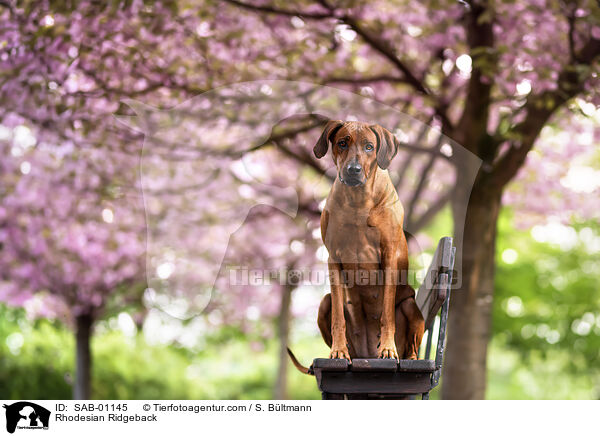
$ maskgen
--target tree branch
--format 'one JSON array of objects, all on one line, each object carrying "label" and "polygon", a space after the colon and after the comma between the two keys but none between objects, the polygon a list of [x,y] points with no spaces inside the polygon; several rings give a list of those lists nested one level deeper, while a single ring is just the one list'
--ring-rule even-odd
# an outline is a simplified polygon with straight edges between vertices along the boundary
[{"label": "tree branch", "polygon": [[277,147],[283,154],[296,160],[301,163],[306,165],[314,169],[317,173],[327,177],[333,181],[334,179],[326,173],[324,169],[315,162],[311,155],[305,151],[304,149],[302,153],[298,153],[292,150],[284,145],[281,140],[273,141]]},{"label": "tree branch", "polygon": [[574,38],[575,30],[575,19],[576,21],[574,10],[567,15],[568,29],[568,39],[569,53],[571,62],[574,62],[576,59],[576,54]]},{"label": "tree branch", "polygon": [[583,73],[581,67],[585,66],[589,67],[600,55],[600,39],[591,38],[574,58],[575,62],[564,67],[557,80],[557,88],[528,98],[524,107],[527,114],[524,120],[511,129],[511,137],[515,137],[509,149],[503,157],[498,160],[492,171],[492,181],[495,187],[502,188],[514,177],[525,161],[527,154],[532,148],[541,130],[552,115],[566,102],[577,95],[583,90],[585,81],[589,76],[591,72],[589,68]]},{"label": "tree branch", "polygon": [[438,198],[438,200],[429,207],[419,218],[414,220],[410,216],[409,222],[406,227],[415,233],[419,231],[425,227],[445,206],[449,202],[451,198],[453,193],[453,189],[449,189],[445,194]]},{"label": "tree branch", "polygon": [[273,13],[281,15],[292,16],[297,16],[302,18],[319,20],[324,19],[331,18],[334,16],[329,12],[320,13],[318,12],[308,12],[298,11],[280,8],[275,7],[267,5],[255,5],[248,3],[243,2],[236,0],[222,0],[228,3],[249,10],[257,12]]},{"label": "tree branch", "polygon": [[[402,164],[402,165],[399,171],[399,176],[395,186],[397,189],[403,185],[403,181],[408,169],[410,166],[415,155],[415,153],[410,153]],[[431,117],[428,122],[423,125],[416,139],[416,144],[420,144],[425,136],[429,129],[428,123],[429,125],[433,119]]]},{"label": "tree branch", "polygon": [[348,24],[357,34],[361,36],[364,41],[386,58],[402,72],[406,79],[406,82],[411,85],[414,89],[420,93],[428,96],[432,95],[431,91],[412,73],[408,66],[404,64],[401,59],[396,56],[394,48],[384,39],[371,32],[354,18],[349,16],[345,16],[340,19],[345,23]]},{"label": "tree branch", "polygon": [[[401,71],[405,78],[402,82],[409,85],[418,92],[433,100],[433,106],[437,116],[441,118],[445,134],[449,134],[452,129],[452,123],[445,112],[444,108],[439,102],[435,96],[397,55],[392,45],[369,30],[355,18],[346,14],[338,18],[342,22],[346,24],[353,30],[370,46],[391,62],[393,65]],[[319,3],[329,11],[326,13],[317,13],[297,11],[265,5],[258,6],[236,0],[223,0],[233,5],[257,12],[274,13],[289,16],[299,16],[305,18],[318,20],[338,17],[333,6],[330,6],[326,0],[320,0]],[[394,82],[400,82],[394,77]]]},{"label": "tree branch", "polygon": [[448,117],[444,108],[440,103],[434,93],[424,85],[424,83],[413,74],[410,68],[397,56],[394,48],[389,42],[373,33],[364,26],[356,19],[350,16],[344,16],[340,19],[351,27],[365,42],[382,55],[401,71],[405,78],[404,83],[408,84],[418,92],[433,100],[433,107],[437,116],[439,116],[444,127],[444,133],[448,134],[452,131],[453,125],[451,121]]},{"label": "tree branch", "polygon": [[386,82],[407,83],[406,78],[394,76],[390,75],[382,74],[369,77],[332,77],[325,79],[321,82],[325,84],[338,83],[345,83],[361,85],[362,84],[367,84],[375,82]]},{"label": "tree branch", "polygon": [[[409,204],[408,212],[408,216],[411,217],[415,211],[416,205],[418,200],[421,196],[423,190],[428,179],[429,173],[433,167],[436,160],[437,154],[432,153],[424,169],[423,170],[417,186],[412,196],[411,200]],[[433,147],[436,152],[440,150],[444,139],[444,135],[440,132],[436,145]]]},{"label": "tree branch", "polygon": [[489,155],[494,156],[494,150],[485,150],[491,145],[488,140],[487,128],[491,98],[492,80],[487,80],[483,65],[495,65],[493,51],[494,47],[493,20],[484,16],[484,13],[489,12],[485,3],[481,4],[470,2],[470,12],[466,14],[466,26],[467,40],[470,50],[470,55],[472,59],[472,67],[471,76],[468,83],[464,108],[457,125],[456,138],[459,143],[473,153],[482,158]]}]

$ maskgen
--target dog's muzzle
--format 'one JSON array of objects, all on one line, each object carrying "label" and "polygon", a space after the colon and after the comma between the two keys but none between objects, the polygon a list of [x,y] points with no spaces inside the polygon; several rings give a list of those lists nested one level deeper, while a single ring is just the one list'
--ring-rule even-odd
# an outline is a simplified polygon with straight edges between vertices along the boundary
[{"label": "dog's muzzle", "polygon": [[365,180],[364,179],[363,169],[361,165],[356,161],[352,161],[346,166],[342,172],[340,172],[339,177],[340,181],[345,184],[352,187],[358,186],[364,184]]},{"label": "dog's muzzle", "polygon": [[364,181],[359,178],[349,177],[344,177],[343,178],[341,174],[339,174],[339,180],[346,185],[352,187],[356,187],[364,184]]}]

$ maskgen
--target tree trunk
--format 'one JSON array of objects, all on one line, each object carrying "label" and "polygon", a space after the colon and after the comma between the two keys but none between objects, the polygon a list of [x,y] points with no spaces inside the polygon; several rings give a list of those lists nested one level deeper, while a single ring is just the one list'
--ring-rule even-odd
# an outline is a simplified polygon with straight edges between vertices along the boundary
[{"label": "tree trunk", "polygon": [[90,314],[76,316],[76,375],[73,393],[74,400],[86,400],[90,399],[91,389],[91,355],[90,348],[91,328],[94,320]]},{"label": "tree trunk", "polygon": [[274,399],[279,400],[283,400],[287,399],[287,377],[288,359],[287,350],[289,339],[289,335],[291,312],[291,302],[293,287],[285,285],[282,291],[280,308],[278,322],[278,331],[280,344],[279,355],[279,362],[277,376],[274,391]]},{"label": "tree trunk", "polygon": [[495,254],[495,245],[498,214],[501,206],[501,190],[486,184],[479,177],[473,190],[464,216],[464,209],[458,204],[453,204],[454,220],[454,230],[457,246],[457,277],[460,281],[460,286],[452,290],[449,316],[447,349],[446,349],[442,383],[442,399],[484,399],[486,386],[486,369],[487,347],[491,332],[491,321],[494,284]]}]

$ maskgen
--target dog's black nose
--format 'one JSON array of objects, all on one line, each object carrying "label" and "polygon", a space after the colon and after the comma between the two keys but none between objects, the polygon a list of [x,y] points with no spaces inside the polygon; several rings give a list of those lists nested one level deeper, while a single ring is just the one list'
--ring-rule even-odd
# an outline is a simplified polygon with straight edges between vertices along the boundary
[{"label": "dog's black nose", "polygon": [[352,162],[348,165],[347,170],[350,175],[359,175],[362,170],[362,167],[358,162],[354,161],[356,162]]}]

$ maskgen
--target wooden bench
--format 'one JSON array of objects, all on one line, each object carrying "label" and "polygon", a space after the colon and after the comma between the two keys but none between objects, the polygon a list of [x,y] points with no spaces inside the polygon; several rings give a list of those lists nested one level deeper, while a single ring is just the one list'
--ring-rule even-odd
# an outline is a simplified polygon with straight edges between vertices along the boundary
[{"label": "wooden bench", "polygon": [[[441,373],[444,351],[451,284],[454,264],[455,249],[452,245],[452,238],[446,236],[440,240],[427,274],[417,293],[416,302],[425,319],[426,341],[424,359],[415,360],[369,359],[354,358],[351,365],[346,359],[328,359],[316,358],[310,368],[315,377],[323,399],[414,399],[418,393],[422,399],[428,399],[430,391],[438,385]],[[439,311],[439,319],[435,358],[430,360],[435,322]]]}]

